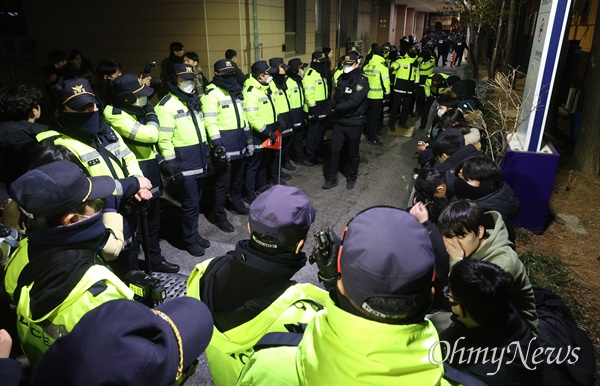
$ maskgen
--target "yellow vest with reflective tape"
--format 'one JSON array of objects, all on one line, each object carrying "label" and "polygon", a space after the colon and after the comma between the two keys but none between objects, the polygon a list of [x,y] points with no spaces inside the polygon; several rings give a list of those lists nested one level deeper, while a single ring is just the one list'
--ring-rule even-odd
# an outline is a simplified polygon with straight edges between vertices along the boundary
[{"label": "yellow vest with reflective tape", "polygon": [[[88,312],[106,302],[118,299],[133,299],[133,292],[124,283],[105,267],[100,265],[91,266],[62,303],[53,310],[39,319],[33,320],[30,308],[30,292],[33,285],[25,286],[21,289],[20,299],[17,300],[17,330],[23,351],[32,365],[36,364],[55,340],[64,335],[69,333],[81,318]],[[100,293],[95,295],[87,290],[99,281],[104,281],[108,287]]]},{"label": "yellow vest with reflective tape", "polygon": [[[212,340],[206,350],[207,357],[215,385],[234,385],[244,365],[253,352],[253,345],[268,332],[288,332],[284,324],[307,323],[317,314],[316,306],[309,301],[302,300],[311,300],[320,304],[325,304],[329,296],[327,292],[311,284],[296,284],[291,286],[263,311],[253,319],[245,323],[223,333],[214,328]],[[191,273],[187,283],[187,296],[201,300],[199,291],[201,278],[206,269],[213,259],[208,259],[197,265]]]}]

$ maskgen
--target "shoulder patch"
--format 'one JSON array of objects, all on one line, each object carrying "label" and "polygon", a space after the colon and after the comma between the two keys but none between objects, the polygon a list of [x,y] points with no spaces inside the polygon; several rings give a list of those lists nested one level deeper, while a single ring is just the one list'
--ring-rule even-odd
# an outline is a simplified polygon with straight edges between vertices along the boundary
[{"label": "shoulder patch", "polygon": [[359,84],[357,84],[356,87],[356,91],[361,91],[363,88],[363,86]]},{"label": "shoulder patch", "polygon": [[159,103],[160,106],[164,106],[171,98],[171,95],[169,94],[167,94]]},{"label": "shoulder patch", "polygon": [[205,90],[205,94],[207,95],[215,89],[216,88],[209,88]]},{"label": "shoulder patch", "polygon": [[113,108],[113,115],[120,115],[122,113],[122,109],[118,108],[114,107],[116,108]]},{"label": "shoulder patch", "polygon": [[254,87],[254,85],[253,87],[252,85],[248,87],[247,92],[251,92]]}]

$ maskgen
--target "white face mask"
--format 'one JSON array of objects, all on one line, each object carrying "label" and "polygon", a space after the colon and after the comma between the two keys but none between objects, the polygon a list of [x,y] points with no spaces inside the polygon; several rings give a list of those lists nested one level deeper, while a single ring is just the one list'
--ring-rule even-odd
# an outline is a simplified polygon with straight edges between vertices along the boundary
[{"label": "white face mask", "polygon": [[194,90],[194,85],[192,80],[186,80],[186,81],[179,83],[178,88],[179,86],[179,89],[188,94],[193,92]]},{"label": "white face mask", "polygon": [[351,65],[344,65],[343,70],[344,73],[348,73],[352,71],[355,68]]},{"label": "white face mask", "polygon": [[147,97],[145,96],[141,96],[143,97],[138,98],[134,104],[136,106],[141,107],[145,107],[143,106],[147,105]]},{"label": "white face mask", "polygon": [[438,108],[437,113],[438,117],[442,117],[446,111],[445,109]]},{"label": "white face mask", "polygon": [[267,85],[270,84],[273,79],[273,78],[274,77],[270,76],[265,80],[267,81],[265,81]]},{"label": "white face mask", "polygon": [[301,77],[305,76],[304,75],[304,71],[301,69],[298,70],[298,75]]}]

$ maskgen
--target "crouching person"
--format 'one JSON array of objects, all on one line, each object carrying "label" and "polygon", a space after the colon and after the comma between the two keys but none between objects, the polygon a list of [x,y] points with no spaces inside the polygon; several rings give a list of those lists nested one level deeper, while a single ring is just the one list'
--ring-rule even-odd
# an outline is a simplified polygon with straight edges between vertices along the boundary
[{"label": "crouching person", "polygon": [[260,195],[250,206],[249,222],[250,240],[242,240],[237,243],[236,248],[225,255],[204,261],[196,266],[187,283],[187,294],[203,301],[211,310],[215,324],[214,336],[206,352],[215,385],[231,385],[235,383],[242,368],[253,352],[252,347],[264,334],[275,331],[284,332],[300,328],[300,324],[309,322],[325,302],[327,293],[311,284],[298,284],[290,278],[305,265],[307,259],[302,250],[310,225],[315,221],[315,211],[307,196],[297,188],[275,185]]},{"label": "crouching person", "polygon": [[10,190],[11,196],[19,205],[26,223],[26,239],[22,240],[6,265],[5,287],[7,292],[17,306],[17,329],[23,350],[32,365],[36,364],[44,353],[59,337],[69,333],[82,316],[99,305],[113,299],[133,299],[133,293],[127,286],[102,264],[100,248],[112,234],[103,223],[102,208],[105,197],[112,197],[116,182],[110,177],[86,177],[76,164],[66,161],[56,161],[27,172],[12,184]]},{"label": "crouching person", "polygon": [[313,254],[319,266],[319,276],[331,290],[326,306],[308,325],[303,334],[267,334],[255,347],[255,352],[242,371],[238,384],[245,385],[278,384],[309,384],[436,385],[444,382],[440,347],[431,348],[439,339],[433,324],[424,318],[433,298],[434,255],[428,232],[413,216],[399,209],[388,207],[375,207],[362,212],[349,222],[342,236],[342,247],[331,237],[330,248],[325,259],[323,253]]}]

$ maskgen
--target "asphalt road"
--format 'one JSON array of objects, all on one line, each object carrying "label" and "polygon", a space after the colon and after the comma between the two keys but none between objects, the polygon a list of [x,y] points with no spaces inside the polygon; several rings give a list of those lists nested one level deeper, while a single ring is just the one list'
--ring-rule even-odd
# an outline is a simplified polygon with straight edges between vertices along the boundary
[{"label": "asphalt road", "polygon": [[[290,172],[293,178],[287,183],[304,191],[311,200],[316,211],[316,219],[310,231],[331,225],[339,234],[349,220],[359,212],[367,208],[378,205],[389,205],[403,208],[407,206],[411,192],[415,162],[413,158],[418,140],[425,139],[425,133],[416,130],[412,138],[397,137],[386,135],[382,137],[383,146],[371,146],[363,139],[360,146],[361,159],[358,178],[354,189],[350,190],[346,189],[345,176],[340,173],[338,186],[325,191],[320,187],[324,182],[324,172],[329,157],[325,157],[325,164],[319,164],[311,167],[297,166],[295,171]],[[181,266],[181,274],[188,275],[196,264],[211,257],[219,256],[232,249],[237,241],[248,237],[247,216],[228,213],[228,218],[235,228],[234,233],[225,233],[212,223],[210,214],[201,214],[199,228],[202,236],[211,241],[211,246],[202,257],[193,257],[184,250],[179,249],[176,242],[178,211],[175,199],[171,205],[165,205],[161,227],[166,233],[161,241],[162,250],[167,259]],[[198,369],[194,376],[188,381],[188,385],[213,385],[208,366],[203,355]],[[309,282],[319,286],[316,267],[308,264],[293,277],[300,282]],[[304,251],[309,254],[314,245],[314,240],[309,236]],[[325,147],[328,148],[329,142],[325,141]],[[326,138],[330,136],[332,132],[327,132]]]}]

